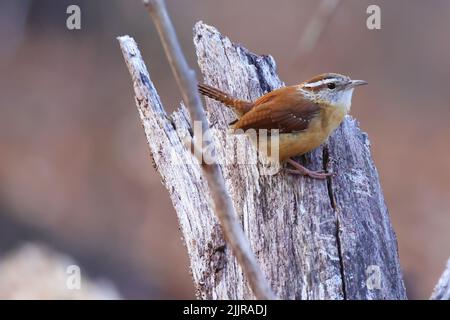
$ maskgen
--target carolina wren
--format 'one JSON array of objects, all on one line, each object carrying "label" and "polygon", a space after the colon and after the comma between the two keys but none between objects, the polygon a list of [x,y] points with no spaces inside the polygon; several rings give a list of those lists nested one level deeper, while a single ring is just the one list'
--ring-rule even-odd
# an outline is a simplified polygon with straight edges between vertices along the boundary
[{"label": "carolina wren", "polygon": [[277,89],[262,96],[253,102],[236,99],[221,91],[205,84],[199,84],[199,92],[208,97],[221,102],[227,106],[232,108],[238,117],[236,121],[230,124],[233,129],[268,129],[279,129],[279,160],[288,162],[296,169],[287,169],[289,173],[305,175],[317,179],[324,179],[333,173],[311,171],[292,159],[295,156],[304,154],[320,146],[341,123],[350,110],[353,91],[355,87],[368,83],[361,80],[351,80],[348,76],[332,73],[326,73],[314,77],[300,84]]}]

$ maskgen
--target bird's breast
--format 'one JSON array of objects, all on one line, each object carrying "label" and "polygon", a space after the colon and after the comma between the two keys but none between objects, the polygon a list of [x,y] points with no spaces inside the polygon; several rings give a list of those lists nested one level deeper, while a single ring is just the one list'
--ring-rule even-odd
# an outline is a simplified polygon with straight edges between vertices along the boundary
[{"label": "bird's breast", "polygon": [[327,140],[327,139],[331,134],[341,123],[347,113],[343,108],[333,108],[324,108],[321,112],[319,116],[312,119],[307,129],[300,132],[280,134],[279,145],[279,159],[282,161],[291,157],[304,154],[318,147]]}]

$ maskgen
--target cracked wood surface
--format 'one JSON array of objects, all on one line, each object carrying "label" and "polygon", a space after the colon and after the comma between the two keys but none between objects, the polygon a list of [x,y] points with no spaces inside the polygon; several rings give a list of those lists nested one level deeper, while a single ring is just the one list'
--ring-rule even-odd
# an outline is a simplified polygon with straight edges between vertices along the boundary
[{"label": "cracked wood surface", "polygon": [[[248,164],[237,164],[232,160],[240,155],[235,145],[243,145],[247,151],[254,148],[247,137],[239,135],[233,144],[225,143],[227,124],[235,119],[233,113],[221,104],[207,99],[207,115],[211,125],[217,154],[225,180],[244,230],[260,264],[276,295],[282,299],[405,299],[406,295],[399,263],[396,239],[385,204],[376,169],[371,158],[369,140],[352,118],[348,117],[330,139],[328,144],[299,159],[311,169],[330,169],[338,174],[327,182],[287,174],[265,175],[261,165],[250,164],[258,160],[254,153],[247,154]],[[191,271],[200,299],[250,299],[254,298],[238,265],[223,237],[209,199],[209,194],[198,163],[183,144],[186,136],[190,137],[192,130],[189,124],[188,114],[183,105],[170,116],[166,114],[137,48],[120,44],[133,78],[137,105],[149,144],[155,167],[161,175],[163,183],[167,188],[176,211],[191,264]],[[274,58],[267,56],[258,56],[233,43],[214,28],[199,22],[194,29],[194,42],[200,67],[205,83],[215,86],[239,98],[253,100],[265,93],[283,85],[276,74]]]}]

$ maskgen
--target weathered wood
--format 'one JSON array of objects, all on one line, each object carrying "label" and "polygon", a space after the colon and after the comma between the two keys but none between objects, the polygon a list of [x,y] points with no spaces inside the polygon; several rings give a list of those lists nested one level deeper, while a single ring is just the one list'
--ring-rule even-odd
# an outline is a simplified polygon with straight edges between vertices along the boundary
[{"label": "weathered wood", "polygon": [[[237,260],[255,297],[259,299],[272,299],[276,298],[258,263],[249,243],[238,220],[232,200],[226,188],[221,169],[216,161],[205,161],[205,157],[215,153],[215,147],[212,140],[208,122],[201,100],[195,73],[189,66],[177,38],[176,33],[167,11],[164,0],[145,0],[143,1],[154,23],[159,35],[171,68],[183,97],[183,101],[189,112],[191,124],[194,128],[193,138],[191,142],[194,155],[201,160],[202,176],[206,179],[214,212],[220,223],[223,235]],[[119,39],[122,49],[128,43]],[[197,134],[195,129],[199,124],[201,129]]]},{"label": "weathered wood", "polygon": [[446,268],[442,274],[437,284],[434,289],[430,298],[432,300],[450,300],[450,258],[447,262]]},{"label": "weathered wood", "polygon": [[[225,144],[227,123],[235,119],[232,112],[219,103],[207,99],[207,115],[213,130],[213,138],[227,187],[242,225],[260,264],[276,295],[283,299],[402,299],[406,298],[398,257],[396,240],[384,201],[375,166],[371,159],[368,139],[350,116],[330,139],[328,146],[319,148],[302,159],[308,167],[314,169],[331,168],[338,175],[327,182],[282,173],[274,175],[265,174],[261,165],[251,164],[257,158],[254,152],[248,155],[249,164],[237,164],[232,161],[236,145],[244,145],[248,151],[254,147],[244,135],[236,136],[237,144]],[[156,169],[160,174],[175,207],[191,263],[192,276],[200,297],[207,299],[249,299],[254,298],[233,255],[225,242],[210,202],[209,192],[197,161],[183,145],[186,136],[191,137],[187,111],[183,106],[170,116],[166,114],[137,49],[124,54],[128,64],[138,76],[135,85],[136,101]],[[194,31],[194,39],[199,65],[206,82],[240,98],[252,99],[283,85],[276,73],[274,59],[269,56],[257,56],[223,36],[213,27],[197,22]]]}]

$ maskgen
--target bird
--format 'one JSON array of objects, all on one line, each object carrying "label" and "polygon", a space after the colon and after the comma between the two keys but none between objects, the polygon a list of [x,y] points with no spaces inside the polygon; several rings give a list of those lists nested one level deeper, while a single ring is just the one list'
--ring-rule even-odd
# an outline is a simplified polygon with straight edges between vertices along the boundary
[{"label": "bird", "polygon": [[279,161],[288,163],[295,169],[286,169],[289,173],[301,175],[316,179],[325,179],[334,174],[329,172],[315,171],[310,170],[291,158],[310,152],[322,145],[341,123],[350,111],[353,92],[356,87],[368,84],[362,80],[353,80],[349,77],[338,73],[324,73],[313,77],[299,84],[280,88],[267,93],[252,102],[236,98],[212,86],[205,84],[198,85],[199,92],[203,95],[220,102],[232,109],[237,116],[237,120],[230,123],[231,130],[246,130],[253,129],[257,131],[262,129],[273,130],[278,130],[279,136],[279,144],[278,157]]}]

